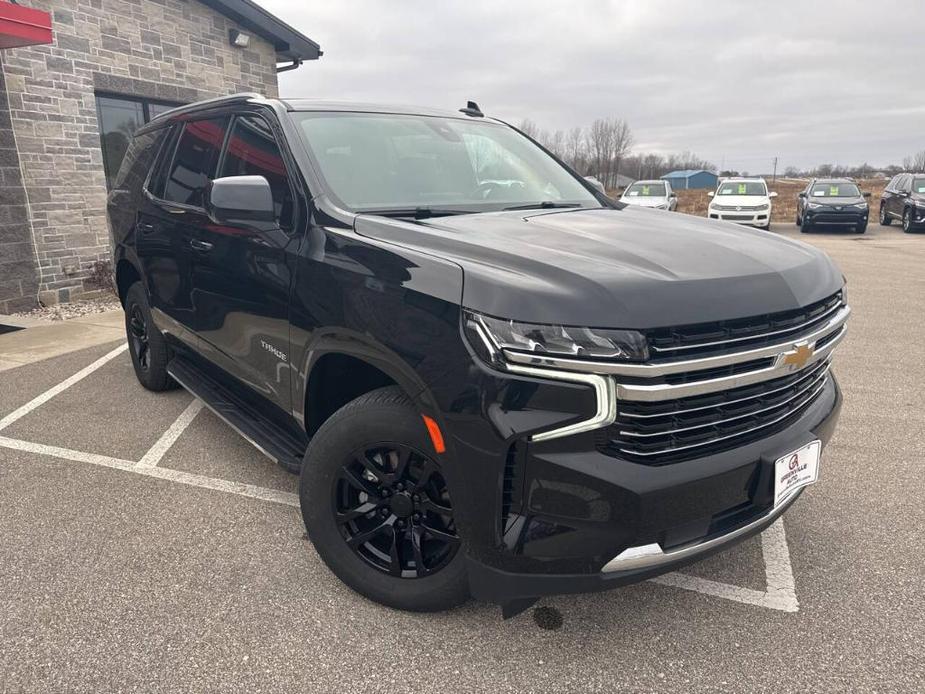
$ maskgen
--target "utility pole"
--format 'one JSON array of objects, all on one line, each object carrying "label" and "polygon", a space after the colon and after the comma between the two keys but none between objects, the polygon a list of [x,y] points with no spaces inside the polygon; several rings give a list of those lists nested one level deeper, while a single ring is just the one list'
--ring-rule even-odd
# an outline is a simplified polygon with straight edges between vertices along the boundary
[{"label": "utility pole", "polygon": [[776,183],[776,173],[778,162],[778,157],[775,156],[773,160],[773,168],[772,183]]}]

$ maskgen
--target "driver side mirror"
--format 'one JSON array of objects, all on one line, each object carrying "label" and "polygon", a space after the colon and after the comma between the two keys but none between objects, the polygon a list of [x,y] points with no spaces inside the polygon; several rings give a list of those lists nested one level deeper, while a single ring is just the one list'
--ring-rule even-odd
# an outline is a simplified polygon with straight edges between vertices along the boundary
[{"label": "driver side mirror", "polygon": [[769,198],[774,198],[778,196],[778,193],[775,191],[771,191],[769,194]]},{"label": "driver side mirror", "polygon": [[669,198],[677,198],[677,196],[676,192],[672,191],[669,195]]},{"label": "driver side mirror", "polygon": [[231,226],[252,226],[275,222],[276,214],[271,188],[265,177],[251,175],[217,178],[211,183],[208,189],[206,201],[206,210],[211,220],[217,224]]},{"label": "driver side mirror", "polygon": [[606,195],[606,191],[603,183],[596,178],[592,176],[584,176],[585,180],[593,186],[597,190],[601,193]]},{"label": "driver side mirror", "polygon": [[715,194],[714,191],[710,191],[709,193],[708,191],[708,197],[714,197]]},{"label": "driver side mirror", "polygon": [[807,195],[805,191],[798,193],[798,197],[801,198],[805,199],[807,196]]},{"label": "driver side mirror", "polygon": [[871,198],[871,193],[869,192],[863,192],[862,195],[865,198]]}]

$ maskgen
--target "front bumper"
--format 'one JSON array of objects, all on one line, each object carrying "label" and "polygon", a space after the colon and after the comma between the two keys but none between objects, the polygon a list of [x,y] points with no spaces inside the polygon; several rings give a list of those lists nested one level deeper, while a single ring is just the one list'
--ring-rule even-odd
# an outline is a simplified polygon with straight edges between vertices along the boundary
[{"label": "front bumper", "polygon": [[607,456],[593,449],[593,433],[528,445],[522,456],[522,498],[496,547],[471,547],[467,557],[471,589],[475,598],[505,605],[553,594],[601,591],[642,580],[694,562],[754,535],[772,524],[800,496],[800,491],[775,510],[772,506],[772,475],[774,460],[816,438],[826,444],[834,430],[841,404],[841,394],[833,377],[820,398],[790,426],[767,438],[717,454],[662,466],[648,466]]},{"label": "front bumper", "polygon": [[854,226],[866,224],[868,220],[869,212],[869,208],[864,209],[845,207],[838,209],[830,207],[813,209],[807,208],[803,213],[805,220],[814,225],[827,225]]},{"label": "front bumper", "polygon": [[770,215],[770,209],[755,212],[749,211],[718,211],[711,208],[708,213],[709,218],[724,221],[728,221],[746,225],[760,226],[763,227],[769,225]]}]

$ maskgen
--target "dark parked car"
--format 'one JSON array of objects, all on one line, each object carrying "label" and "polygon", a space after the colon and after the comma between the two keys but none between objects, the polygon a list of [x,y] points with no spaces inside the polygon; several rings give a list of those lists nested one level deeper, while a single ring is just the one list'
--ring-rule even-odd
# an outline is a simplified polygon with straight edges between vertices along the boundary
[{"label": "dark parked car", "polygon": [[895,176],[886,187],[882,195],[879,216],[880,225],[889,226],[895,218],[900,220],[904,232],[910,233],[925,224],[925,173],[903,173]]},{"label": "dark parked car", "polygon": [[820,225],[851,226],[857,233],[864,233],[867,227],[869,214],[868,193],[862,193],[855,182],[847,179],[813,179],[798,196],[796,224],[801,228],[801,232],[806,233]]},{"label": "dark parked car", "polygon": [[300,495],[305,526],[321,558],[347,584],[375,601],[407,610],[440,610],[474,597],[499,603],[510,616],[546,594],[606,589],[671,570],[755,534],[773,523],[817,476],[821,449],[833,431],[842,399],[830,366],[850,314],[842,274],[822,252],[792,240],[683,215],[663,216],[611,201],[531,139],[469,105],[462,113],[239,96],[179,108],[138,130],[109,199],[117,277],[134,369],[142,385],[158,392],[182,384],[272,459],[301,476]]}]

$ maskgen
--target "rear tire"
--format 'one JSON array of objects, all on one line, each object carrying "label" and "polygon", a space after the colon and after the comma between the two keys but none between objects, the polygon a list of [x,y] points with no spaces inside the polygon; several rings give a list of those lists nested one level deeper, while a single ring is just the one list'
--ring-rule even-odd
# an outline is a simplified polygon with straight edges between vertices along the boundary
[{"label": "rear tire", "polygon": [[170,349],[164,337],[153,323],[145,290],[141,282],[136,282],[127,291],[124,306],[126,331],[129,351],[138,381],[147,389],[156,392],[161,392],[177,388],[178,384],[167,374],[167,365],[170,355]]},{"label": "rear tire", "polygon": [[362,395],[333,414],[312,437],[303,462],[300,483],[301,510],[308,534],[323,562],[350,588],[376,602],[402,610],[427,612],[447,610],[465,602],[470,597],[467,572],[446,483],[422,418],[408,397],[398,387],[387,387]]},{"label": "rear tire", "polygon": [[891,226],[892,220],[887,213],[885,208],[881,203],[879,214],[879,224],[882,226]]}]

